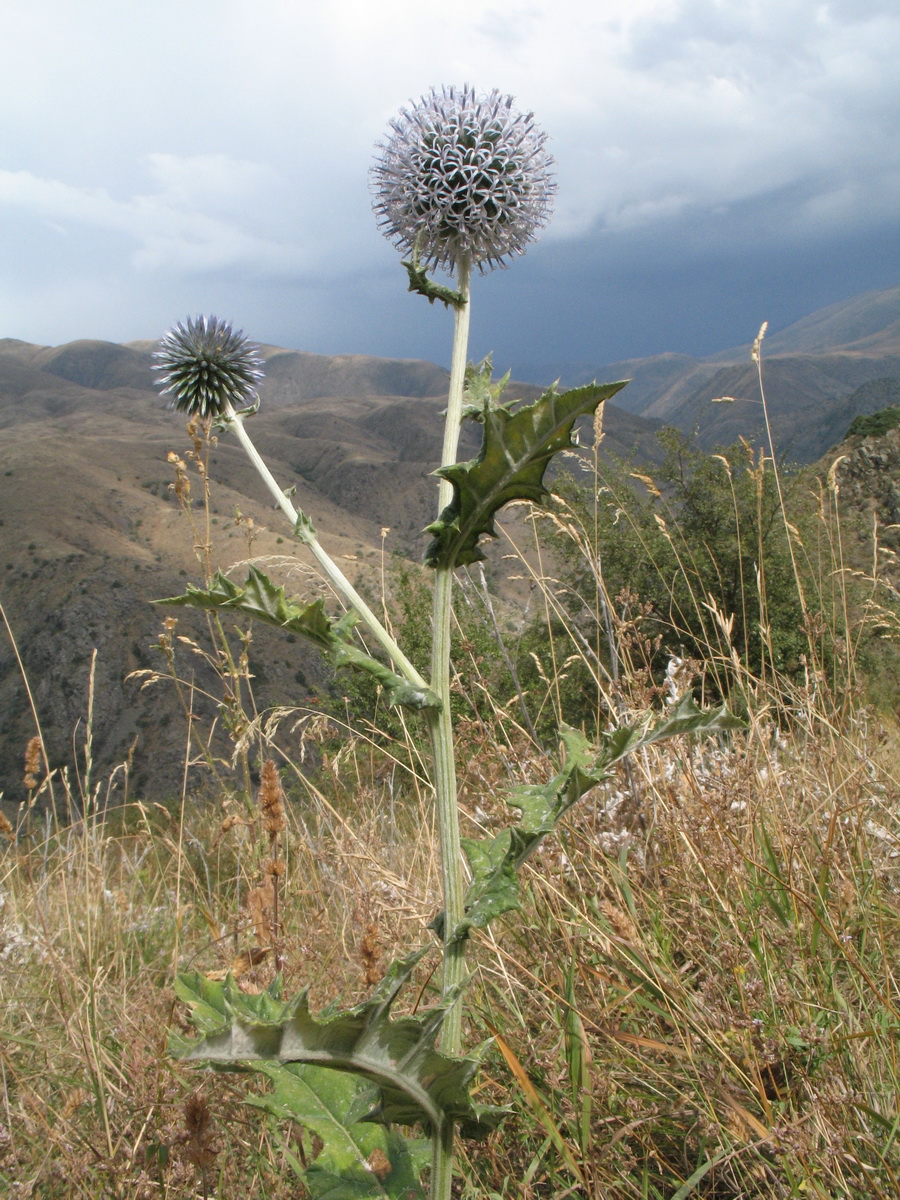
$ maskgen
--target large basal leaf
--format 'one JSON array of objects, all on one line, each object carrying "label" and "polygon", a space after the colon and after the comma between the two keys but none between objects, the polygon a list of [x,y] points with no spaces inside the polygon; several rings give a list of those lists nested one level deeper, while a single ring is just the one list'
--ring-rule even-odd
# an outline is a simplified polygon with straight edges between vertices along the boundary
[{"label": "large basal leaf", "polygon": [[191,1006],[194,1022],[205,1036],[194,1043],[172,1033],[169,1048],[175,1057],[234,1067],[262,1062],[301,1063],[354,1073],[373,1085],[372,1102],[367,1111],[357,1114],[354,1119],[415,1126],[418,1122],[430,1133],[442,1130],[449,1119],[457,1122],[463,1137],[486,1137],[504,1116],[503,1110],[473,1104],[467,1089],[479,1064],[477,1058],[454,1059],[435,1050],[436,1038],[454,996],[447,1003],[418,1016],[390,1017],[391,1005],[425,950],[394,964],[370,1000],[347,1011],[311,1015],[306,989],[290,1002],[283,1002],[275,989],[255,996],[242,993],[230,977],[219,984],[196,974],[181,976],[174,986],[179,997]]},{"label": "large basal leaf", "polygon": [[207,590],[189,584],[184,595],[155,601],[159,605],[187,606],[210,610],[236,611],[299,635],[315,644],[337,668],[350,666],[373,675],[384,688],[390,705],[403,704],[417,709],[440,706],[437,698],[429,689],[414,686],[376,659],[363,652],[351,639],[356,616],[349,612],[336,622],[328,616],[321,598],[304,605],[287,600],[284,588],[276,585],[262,572],[251,565],[247,579],[242,588],[221,573],[216,573]]},{"label": "large basal leaf", "polygon": [[273,1090],[261,1096],[247,1096],[249,1103],[280,1119],[291,1120],[314,1132],[323,1146],[311,1165],[303,1173],[303,1178],[314,1200],[362,1200],[373,1196],[395,1200],[424,1200],[425,1194],[418,1181],[431,1150],[425,1139],[407,1139],[396,1128],[357,1119],[372,1105],[373,1088],[366,1080],[346,1072],[300,1063],[264,1062],[253,1065],[273,1083]]},{"label": "large basal leaf", "polygon": [[[520,822],[487,839],[464,839],[463,846],[473,875],[466,897],[466,915],[453,932],[452,941],[467,936],[470,929],[484,927],[499,915],[519,908],[518,870],[576,802],[595,785],[611,777],[609,768],[637,749],[662,740],[691,733],[711,733],[745,728],[745,723],[724,707],[708,710],[699,709],[689,692],[677,705],[657,719],[601,733],[598,744],[593,746],[581,732],[564,726],[561,732],[565,760],[559,771],[545,784],[516,787],[508,797],[509,805],[521,811]],[[443,934],[442,913],[433,924]]]},{"label": "large basal leaf", "polygon": [[553,455],[571,446],[573,426],[578,418],[592,411],[626,385],[625,381],[602,385],[595,384],[561,393],[551,389],[538,400],[511,413],[509,407],[484,405],[482,448],[476,460],[442,468],[436,473],[451,482],[454,490],[453,499],[427,531],[434,535],[424,559],[429,566],[456,567],[484,559],[477,543],[483,535],[496,536],[494,518],[499,509],[513,500],[527,500],[541,504],[548,493],[542,478]]}]

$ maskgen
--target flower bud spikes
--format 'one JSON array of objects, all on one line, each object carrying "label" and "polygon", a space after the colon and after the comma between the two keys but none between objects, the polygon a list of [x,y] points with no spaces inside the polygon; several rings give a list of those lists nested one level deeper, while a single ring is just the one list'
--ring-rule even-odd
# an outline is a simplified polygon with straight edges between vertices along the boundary
[{"label": "flower bud spikes", "polygon": [[496,91],[479,97],[470,86],[435,88],[391,122],[391,135],[379,147],[380,155],[371,172],[375,211],[383,233],[403,251],[411,253],[427,265],[452,269],[465,255],[484,272],[523,252],[548,220],[555,186],[552,176],[553,158],[545,151],[546,135],[535,125],[532,114],[522,114],[513,107],[513,98]]},{"label": "flower bud spikes", "polygon": [[164,393],[172,396],[172,407],[202,418],[224,415],[229,407],[239,410],[252,405],[257,399],[257,383],[263,378],[262,361],[258,347],[225,321],[200,315],[195,319],[188,318],[185,324],[179,322],[163,336],[153,356],[158,362],[153,369],[160,373],[159,381]]}]

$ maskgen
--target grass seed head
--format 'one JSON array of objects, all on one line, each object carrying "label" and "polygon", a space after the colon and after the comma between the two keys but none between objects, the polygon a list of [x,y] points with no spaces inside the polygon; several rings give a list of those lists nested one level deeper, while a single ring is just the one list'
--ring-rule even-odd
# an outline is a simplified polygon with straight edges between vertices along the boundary
[{"label": "grass seed head", "polygon": [[283,795],[277,767],[273,760],[267,759],[263,765],[261,773],[261,783],[258,799],[265,829],[272,836],[276,835],[284,830],[286,826],[282,801]]},{"label": "grass seed head", "polygon": [[363,969],[365,985],[369,987],[373,986],[381,980],[383,973],[383,969],[381,965],[382,951],[379,939],[379,930],[377,922],[369,921],[366,927],[365,933],[359,945],[360,962]]},{"label": "grass seed head", "polygon": [[23,782],[24,787],[30,791],[38,786],[38,777],[40,773],[41,759],[41,740],[39,736],[34,736],[28,742],[25,754],[25,772]]}]

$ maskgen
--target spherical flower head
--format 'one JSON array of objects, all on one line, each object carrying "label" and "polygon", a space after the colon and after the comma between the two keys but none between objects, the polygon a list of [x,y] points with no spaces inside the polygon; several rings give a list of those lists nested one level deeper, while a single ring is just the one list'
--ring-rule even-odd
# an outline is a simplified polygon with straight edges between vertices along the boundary
[{"label": "spherical flower head", "polygon": [[465,255],[483,271],[502,264],[523,251],[549,219],[555,186],[552,174],[553,160],[545,149],[547,136],[535,125],[532,114],[522,114],[513,107],[513,98],[495,90],[483,97],[467,86],[435,88],[391,123],[392,134],[378,147],[381,155],[371,171],[375,210],[382,232],[402,250],[416,254],[428,265],[453,268]]},{"label": "spherical flower head", "polygon": [[257,398],[257,384],[263,377],[263,361],[256,346],[226,321],[200,315],[195,319],[188,318],[185,324],[179,322],[163,336],[153,356],[158,362],[154,369],[159,373],[163,394],[171,394],[174,408],[202,418],[224,415],[231,408],[239,410],[253,404]]}]

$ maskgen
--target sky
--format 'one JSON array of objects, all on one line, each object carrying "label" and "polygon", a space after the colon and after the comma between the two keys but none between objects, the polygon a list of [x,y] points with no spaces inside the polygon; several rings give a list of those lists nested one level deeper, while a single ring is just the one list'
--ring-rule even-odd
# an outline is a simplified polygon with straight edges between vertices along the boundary
[{"label": "sky", "polygon": [[900,9],[895,0],[477,0],[153,0],[3,0],[0,48],[0,335],[51,346],[81,337],[122,341],[156,337],[175,321],[205,311],[231,320],[256,341],[327,354],[355,353],[449,361],[451,316],[408,292],[399,253],[378,233],[368,173],[392,116],[435,85],[458,83],[508,94],[547,131],[558,182],[553,219],[525,256],[474,281],[472,357],[494,351],[495,366],[527,378],[532,368],[569,362],[601,364],[668,351],[701,355],[751,341],[765,318],[772,332],[827,304],[900,282]]}]

